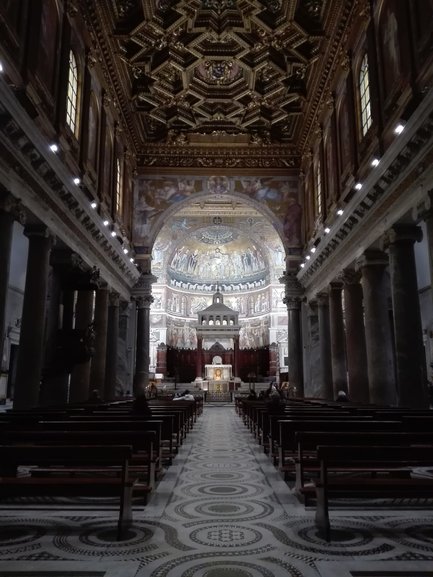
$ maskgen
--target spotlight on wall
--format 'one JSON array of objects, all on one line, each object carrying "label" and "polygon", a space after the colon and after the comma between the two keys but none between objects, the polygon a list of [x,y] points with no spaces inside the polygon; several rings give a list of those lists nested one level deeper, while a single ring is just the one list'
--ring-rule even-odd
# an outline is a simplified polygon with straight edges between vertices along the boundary
[{"label": "spotlight on wall", "polygon": [[357,190],[361,190],[362,188],[362,183],[358,182],[356,183],[354,188]]},{"label": "spotlight on wall", "polygon": [[81,181],[80,178],[76,177],[73,179],[73,183],[76,185],[79,185]]},{"label": "spotlight on wall", "polygon": [[315,246],[313,246],[310,250],[310,252],[314,254],[316,251],[317,250]]},{"label": "spotlight on wall", "polygon": [[103,224],[106,228],[109,224],[109,220],[104,220],[103,223]]},{"label": "spotlight on wall", "polygon": [[305,263],[301,263],[300,266],[302,268],[306,267],[305,266]]},{"label": "spotlight on wall", "polygon": [[113,229],[113,231],[111,231],[111,235],[112,237],[116,237],[116,233]]},{"label": "spotlight on wall", "polygon": [[91,208],[96,209],[98,205],[96,201],[92,201],[90,204]]},{"label": "spotlight on wall", "polygon": [[395,134],[401,134],[405,128],[404,123],[400,122],[395,126],[394,130]]},{"label": "spotlight on wall", "polygon": [[123,248],[123,252],[125,255],[129,253],[127,252],[129,252],[127,248]]},{"label": "spotlight on wall", "polygon": [[325,227],[324,229],[324,233],[326,234],[330,234],[329,233],[331,229],[329,227]]},{"label": "spotlight on wall", "polygon": [[337,209],[337,215],[339,215],[339,216],[343,215],[344,212],[343,209],[339,209],[338,211]]},{"label": "spotlight on wall", "polygon": [[373,167],[377,167],[379,165],[380,161],[377,157],[374,157],[371,162],[371,166]]},{"label": "spotlight on wall", "polygon": [[58,152],[59,148],[57,144],[54,143],[49,146],[50,150],[54,153]]},{"label": "spotlight on wall", "polygon": [[0,72],[1,74],[4,70],[2,63],[0,61]]},{"label": "spotlight on wall", "polygon": [[132,264],[134,262],[134,258],[132,257],[129,259]]},{"label": "spotlight on wall", "polygon": [[310,255],[308,255],[304,258],[306,258],[306,260],[310,260],[311,256],[310,258]]}]

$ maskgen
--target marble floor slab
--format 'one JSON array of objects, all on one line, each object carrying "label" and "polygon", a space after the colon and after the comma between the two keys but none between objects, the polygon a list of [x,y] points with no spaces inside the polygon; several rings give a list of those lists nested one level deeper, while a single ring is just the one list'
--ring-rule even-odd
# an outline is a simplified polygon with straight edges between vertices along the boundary
[{"label": "marble floor slab", "polygon": [[433,568],[433,509],[418,507],[414,509],[346,509],[332,511],[333,540],[328,544],[317,535],[314,523],[314,510],[305,510],[242,423],[232,405],[207,405],[172,464],[167,470],[147,506],[134,508],[134,525],[124,541],[115,541],[116,508],[108,504],[103,510],[90,501],[79,505],[47,505],[42,502],[24,509],[13,505],[1,505],[0,540],[0,577],[7,575],[19,577],[42,575],[55,577],[63,570],[66,577],[72,566],[78,577],[239,577],[342,577],[382,575],[408,577],[407,568],[413,567],[414,575],[428,576]]}]

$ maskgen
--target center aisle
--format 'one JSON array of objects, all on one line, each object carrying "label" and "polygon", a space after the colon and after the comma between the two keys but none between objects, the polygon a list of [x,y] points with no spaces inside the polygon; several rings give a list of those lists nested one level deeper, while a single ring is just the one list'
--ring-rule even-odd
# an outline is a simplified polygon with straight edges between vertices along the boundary
[{"label": "center aisle", "polygon": [[140,577],[332,577],[348,577],[355,571],[399,570],[420,571],[430,568],[433,557],[433,544],[431,536],[432,511],[347,510],[333,510],[333,543],[325,543],[316,533],[313,510],[306,510],[291,493],[288,487],[246,428],[232,406],[207,406],[171,469],[158,487],[157,498],[146,507],[142,518],[148,523],[153,518],[164,532],[165,543],[158,548],[158,560],[141,567],[138,573]]}]

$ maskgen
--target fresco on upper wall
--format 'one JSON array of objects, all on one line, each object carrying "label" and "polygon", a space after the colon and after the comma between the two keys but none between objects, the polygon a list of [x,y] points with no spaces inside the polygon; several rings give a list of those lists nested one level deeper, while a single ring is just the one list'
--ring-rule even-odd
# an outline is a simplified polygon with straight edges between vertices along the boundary
[{"label": "fresco on upper wall", "polygon": [[243,195],[265,205],[280,221],[286,240],[286,246],[298,246],[302,243],[301,230],[302,209],[298,197],[298,178],[289,176],[268,178],[269,177],[233,177],[217,176],[188,178],[180,177],[147,177],[141,176],[136,179],[135,183],[134,206],[134,242],[138,245],[148,245],[154,224],[161,215],[174,204],[185,200],[197,193],[204,193],[221,195],[235,193]]}]

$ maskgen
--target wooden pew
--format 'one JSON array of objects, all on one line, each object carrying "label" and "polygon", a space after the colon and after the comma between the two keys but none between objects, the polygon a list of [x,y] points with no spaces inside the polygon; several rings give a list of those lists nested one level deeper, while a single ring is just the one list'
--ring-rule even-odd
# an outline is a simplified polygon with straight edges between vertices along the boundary
[{"label": "wooden pew", "polygon": [[[132,525],[132,502],[133,492],[138,483],[136,479],[130,477],[129,464],[132,457],[132,447],[115,445],[109,446],[37,446],[1,445],[0,450],[0,468],[5,466],[16,469],[29,466],[56,467],[64,467],[65,475],[48,476],[16,475],[1,474],[0,479],[0,498],[11,497],[46,496],[92,496],[96,497],[107,496],[119,498],[119,513],[117,525],[117,540],[123,539],[126,529]],[[107,468],[118,470],[119,474],[107,476]],[[74,476],[68,475],[68,467],[73,467],[75,472]],[[78,467],[83,467],[83,475],[78,474]]]},{"label": "wooden pew", "polygon": [[296,473],[295,492],[299,499],[307,505],[310,498],[316,495],[311,483],[306,490],[307,475],[309,481],[317,477],[320,471],[320,465],[317,454],[318,445],[357,446],[420,446],[427,445],[433,446],[433,433],[416,432],[374,431],[321,431],[297,431],[294,436],[297,447],[296,455],[293,459]]},{"label": "wooden pew", "polygon": [[[413,469],[417,467],[433,467],[433,446],[334,446],[322,446],[318,445],[317,453],[320,464],[320,478],[313,483],[317,500],[315,522],[320,532],[328,542],[331,537],[331,530],[329,516],[329,499],[350,498],[368,499],[373,498],[433,498],[433,477],[417,478],[411,474]],[[349,466],[358,472],[350,477],[338,474],[347,470]]]}]

